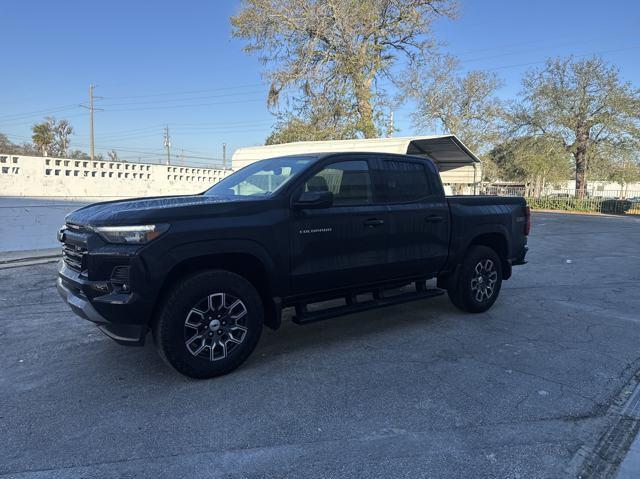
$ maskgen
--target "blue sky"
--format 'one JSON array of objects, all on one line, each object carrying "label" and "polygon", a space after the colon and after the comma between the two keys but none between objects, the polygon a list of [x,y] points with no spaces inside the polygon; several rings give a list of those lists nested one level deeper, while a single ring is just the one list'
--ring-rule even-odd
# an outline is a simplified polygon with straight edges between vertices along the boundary
[{"label": "blue sky", "polygon": [[[96,84],[95,94],[104,97],[95,104],[105,110],[95,114],[97,152],[116,149],[123,158],[148,160],[162,156],[162,128],[169,124],[174,155],[184,154],[192,163],[215,164],[222,155],[222,142],[226,142],[229,156],[236,147],[263,144],[274,120],[266,107],[267,84],[260,78],[263,67],[256,57],[242,53],[243,42],[232,38],[228,18],[239,9],[239,0],[218,1],[144,2],[112,0],[105,2],[14,1],[4,1],[0,17],[2,28],[0,51],[3,67],[0,77],[0,130],[18,143],[29,138],[31,124],[47,115],[70,119],[76,131],[70,147],[88,150],[88,113],[77,105],[87,101],[89,83]],[[461,59],[463,69],[488,69],[500,75],[505,83],[499,94],[508,99],[518,92],[523,71],[540,66],[546,57],[572,54],[582,57],[597,53],[618,67],[623,79],[640,86],[640,1],[554,1],[460,0],[460,16],[456,21],[442,20],[435,25],[437,38],[445,43],[445,49]],[[399,135],[428,134],[432,132],[414,130],[410,120],[411,105],[404,105],[394,112]]]}]

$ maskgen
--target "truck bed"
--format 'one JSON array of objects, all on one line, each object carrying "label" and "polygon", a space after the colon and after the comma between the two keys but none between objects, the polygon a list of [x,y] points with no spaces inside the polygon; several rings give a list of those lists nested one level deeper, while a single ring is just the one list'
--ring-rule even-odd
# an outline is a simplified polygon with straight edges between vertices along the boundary
[{"label": "truck bed", "polygon": [[[494,238],[503,246],[505,256],[510,262],[517,264],[521,259],[522,252],[526,251],[526,237],[524,233],[526,200],[522,197],[508,196],[466,195],[448,196],[446,199],[450,207],[451,222],[450,250],[453,256],[449,260],[455,264],[461,259],[456,254],[466,251],[466,246],[473,236],[481,235],[486,226],[487,234],[495,236],[496,224],[502,232],[502,239]],[[490,225],[493,230],[489,233]]]}]

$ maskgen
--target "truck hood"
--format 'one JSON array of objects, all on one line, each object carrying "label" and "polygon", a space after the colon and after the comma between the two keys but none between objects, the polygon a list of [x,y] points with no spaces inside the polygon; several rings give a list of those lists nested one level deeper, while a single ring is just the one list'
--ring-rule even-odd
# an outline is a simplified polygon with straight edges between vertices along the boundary
[{"label": "truck hood", "polygon": [[147,224],[155,222],[165,222],[219,214],[229,214],[249,202],[255,202],[255,199],[240,197],[236,198],[196,195],[194,196],[169,196],[133,199],[104,202],[89,205],[69,213],[66,217],[66,222],[80,226],[132,225],[137,224]]}]

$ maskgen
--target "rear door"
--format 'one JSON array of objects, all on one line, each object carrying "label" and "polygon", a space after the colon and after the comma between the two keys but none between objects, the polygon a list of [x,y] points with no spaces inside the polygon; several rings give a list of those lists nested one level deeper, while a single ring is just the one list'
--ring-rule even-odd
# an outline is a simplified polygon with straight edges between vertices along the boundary
[{"label": "rear door", "polygon": [[292,291],[296,294],[332,289],[375,281],[386,277],[387,241],[389,226],[388,206],[377,202],[373,187],[372,172],[373,159],[365,154],[342,159],[337,158],[310,175],[294,196],[303,190],[328,191],[333,192],[333,204],[330,208],[296,210],[292,211],[291,234],[291,267]]},{"label": "rear door", "polygon": [[393,275],[398,277],[423,274],[434,275],[443,267],[447,259],[449,243],[450,221],[449,210],[435,166],[430,161],[392,156],[381,156],[376,166],[376,181],[381,200],[390,207],[391,223],[389,230],[388,266]]}]

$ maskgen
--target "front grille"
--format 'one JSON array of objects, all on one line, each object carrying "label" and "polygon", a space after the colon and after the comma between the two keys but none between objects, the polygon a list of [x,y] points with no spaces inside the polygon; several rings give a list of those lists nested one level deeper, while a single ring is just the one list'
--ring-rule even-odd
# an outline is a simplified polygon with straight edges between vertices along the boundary
[{"label": "front grille", "polygon": [[87,252],[86,248],[76,245],[68,243],[63,243],[62,254],[64,262],[71,268],[77,271],[82,271],[85,265],[84,260]]}]

